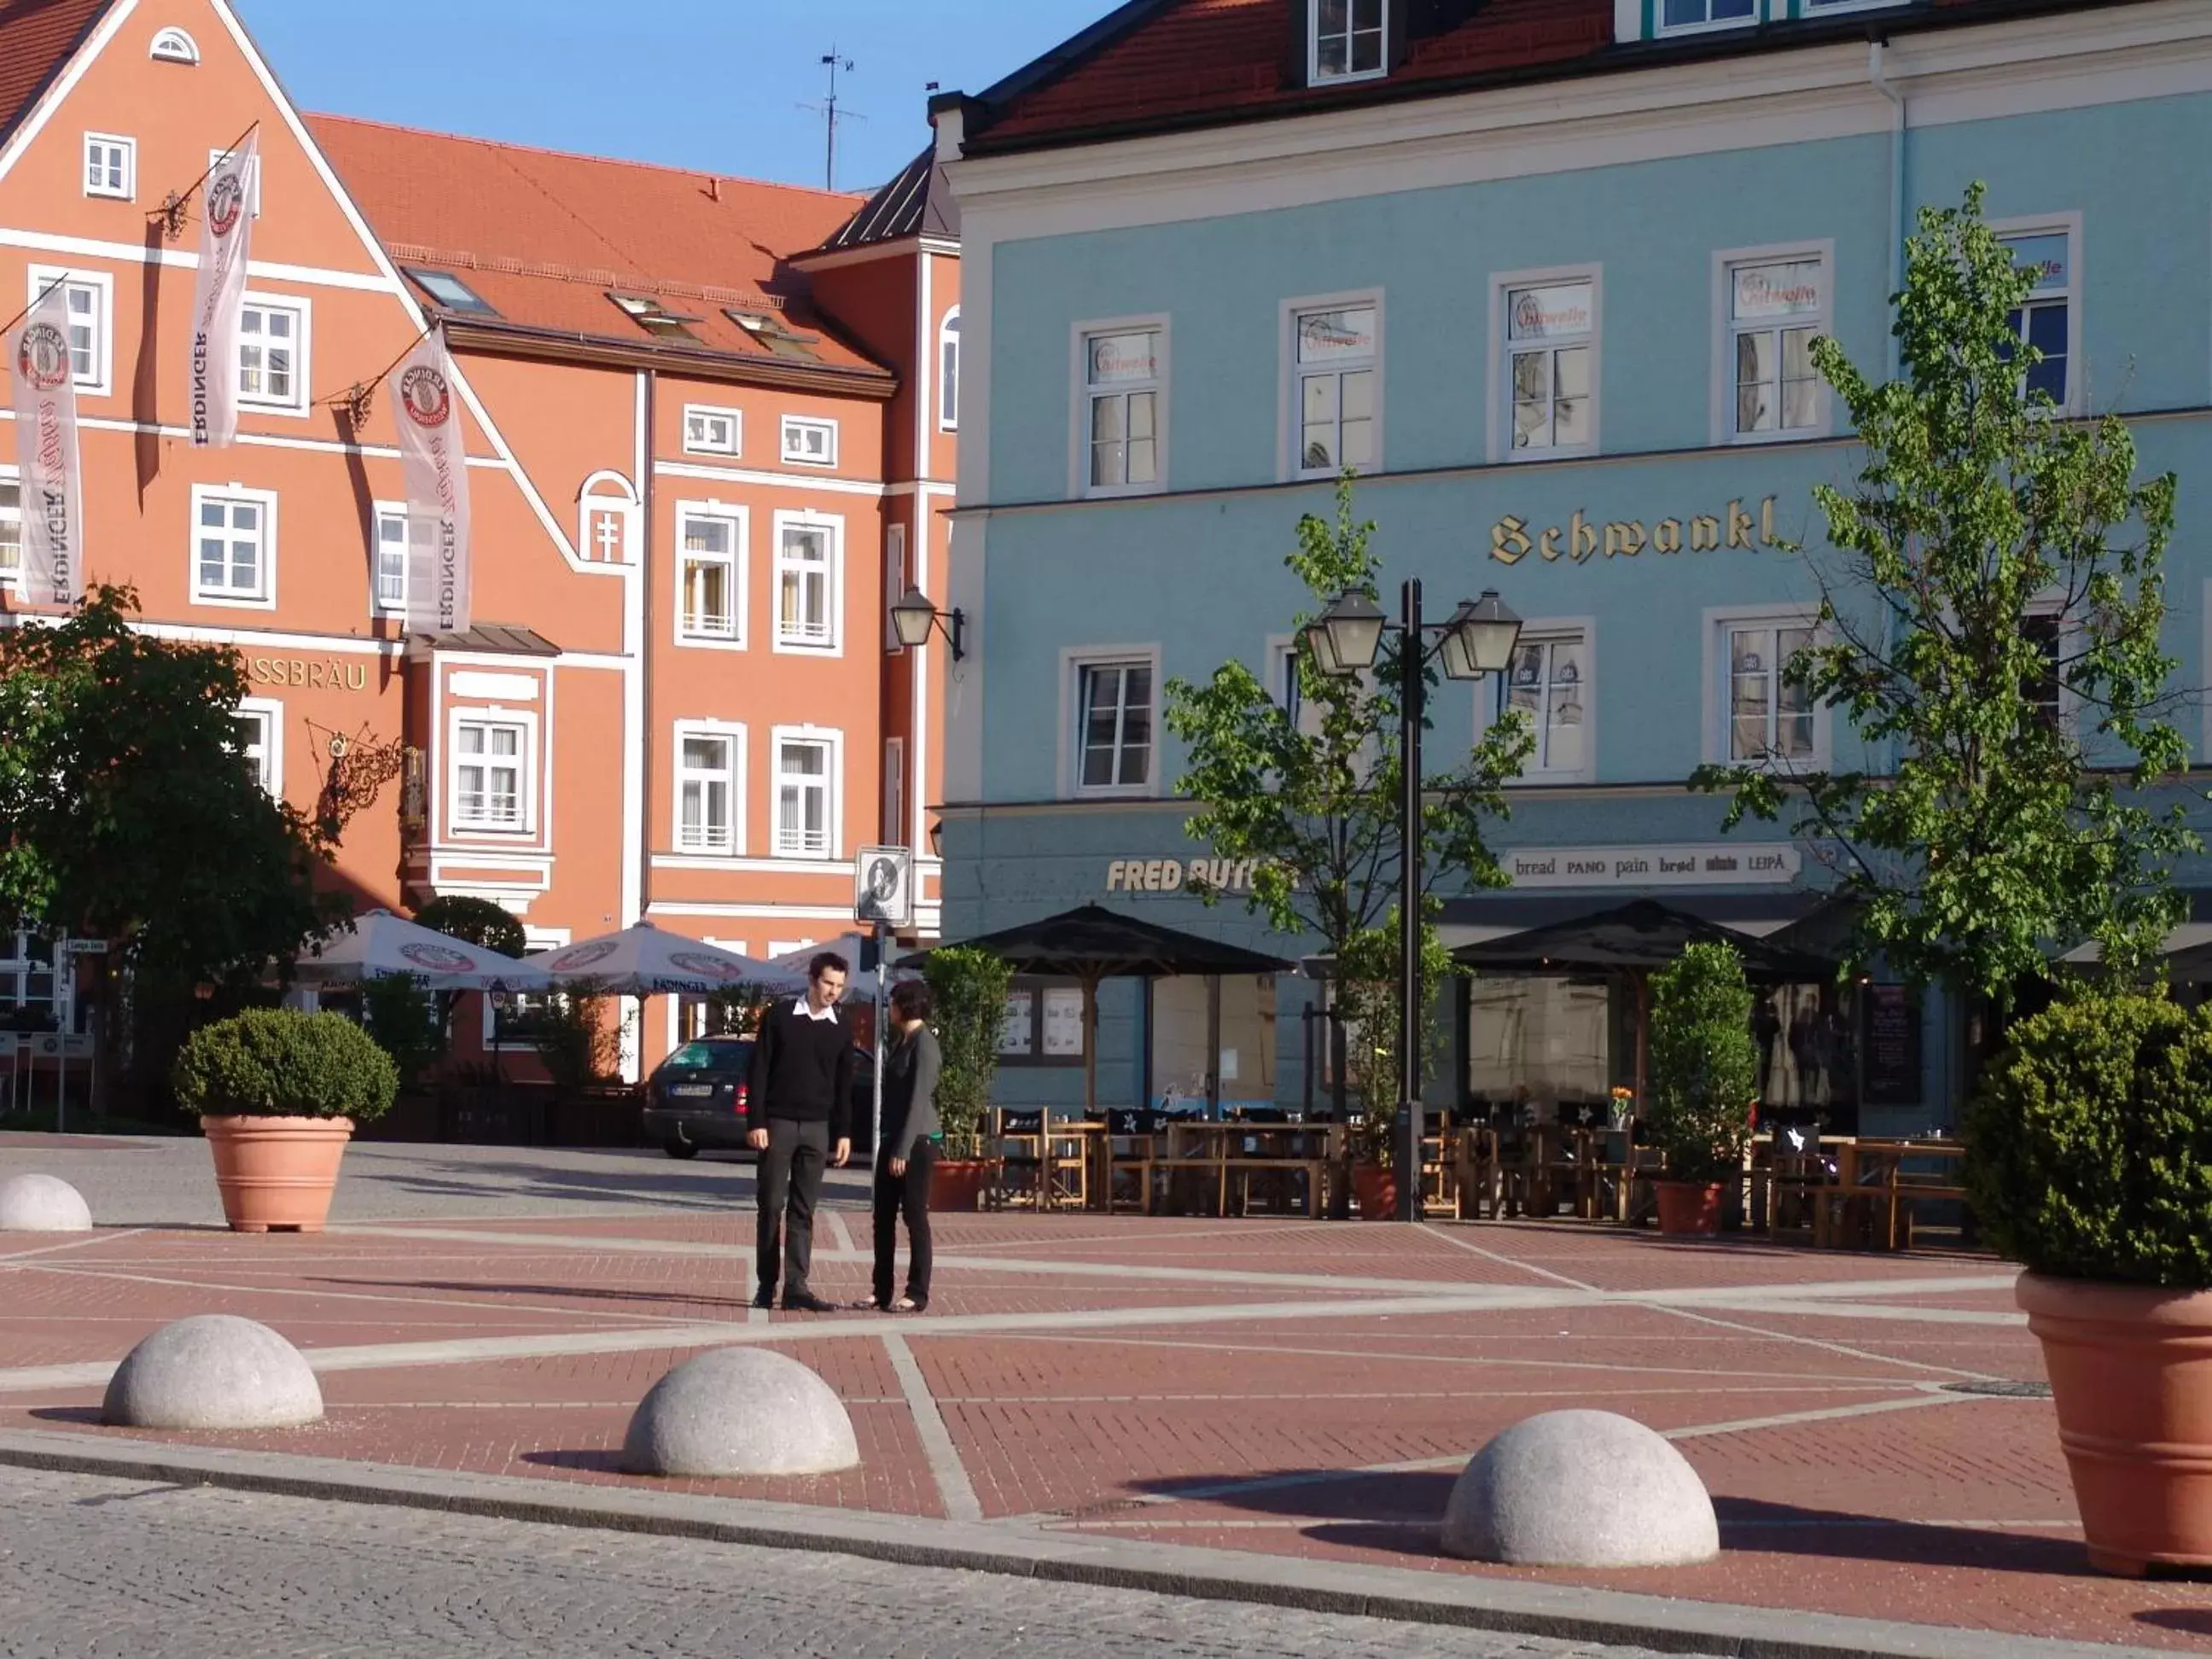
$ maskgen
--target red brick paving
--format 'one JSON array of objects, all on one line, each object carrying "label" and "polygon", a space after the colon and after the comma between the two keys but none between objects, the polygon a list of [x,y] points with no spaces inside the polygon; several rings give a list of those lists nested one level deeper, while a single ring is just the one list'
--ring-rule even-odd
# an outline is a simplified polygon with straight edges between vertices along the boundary
[{"label": "red brick paving", "polygon": [[[1517,1574],[1703,1599],[1863,1613],[2179,1649],[2208,1645],[2212,1589],[2182,1583],[2130,1583],[2088,1573],[2047,1401],[1932,1395],[1954,1375],[2038,1380],[2041,1358],[2002,1285],[1914,1287],[2003,1274],[1987,1256],[1832,1255],[1752,1241],[1684,1246],[1601,1226],[1508,1224],[1417,1231],[1343,1224],[1007,1214],[944,1218],[933,1315],[902,1326],[984,1514],[1218,1548],[1382,1562],[1449,1573],[1504,1573],[1439,1558],[1433,1534],[1454,1469],[1373,1467],[1458,1460],[1508,1423],[1553,1405],[1618,1409],[1662,1430],[1714,1430],[1678,1440],[1717,1498],[1727,1550],[1709,1567],[1663,1573]],[[0,1241],[0,1369],[118,1357],[153,1325],[191,1311],[237,1311],[268,1322],[308,1349],[588,1332],[641,1334],[632,1352],[380,1366],[325,1372],[327,1420],[309,1429],[179,1439],[582,1482],[629,1482],[615,1463],[631,1403],[689,1353],[652,1339],[662,1325],[744,1322],[745,1263],[731,1250],[750,1236],[750,1216],[728,1212],[382,1224],[301,1238],[169,1229],[108,1236],[64,1250]],[[814,1480],[679,1482],[678,1490],[935,1516],[944,1504],[884,1343],[841,1322],[777,1316],[771,1340],[817,1370],[848,1402],[864,1458],[857,1471]],[[96,1433],[97,1389],[0,1391],[0,1424]],[[1565,1279],[1618,1294],[1848,1287],[1790,1307],[1586,1301]],[[1560,1297],[1561,1304],[1370,1314],[1361,1304],[1408,1295]],[[1390,1281],[1408,1291],[1152,1277],[1162,1269]],[[818,1259],[817,1288],[836,1297],[863,1292],[863,1262]],[[943,1328],[937,1316],[1030,1316],[1038,1328],[980,1334]],[[1089,1310],[1176,1311],[1184,1321],[1099,1328],[1065,1322]],[[1909,1315],[1947,1309],[2006,1322],[1929,1322]],[[866,1243],[866,1217],[844,1213],[854,1242]]]}]

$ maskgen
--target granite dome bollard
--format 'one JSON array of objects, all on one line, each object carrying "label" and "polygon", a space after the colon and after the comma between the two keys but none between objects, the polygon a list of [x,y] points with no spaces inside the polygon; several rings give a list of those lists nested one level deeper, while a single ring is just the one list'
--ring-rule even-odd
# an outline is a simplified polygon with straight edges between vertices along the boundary
[{"label": "granite dome bollard", "polygon": [[1711,1560],[1720,1552],[1717,1522],[1711,1500],[1696,1471],[1671,1443],[1646,1426],[1613,1413],[1565,1409],[1526,1419],[1498,1434],[1472,1459],[1453,1489],[1443,1528],[1442,1549],[1451,1556],[1513,1565],[1598,1567],[1685,1565]]},{"label": "granite dome bollard", "polygon": [[26,1173],[0,1182],[0,1231],[54,1232],[91,1231],[93,1224],[88,1203],[73,1186],[60,1178],[40,1173]]},{"label": "granite dome bollard", "polygon": [[102,1420],[111,1425],[146,1428],[196,1430],[286,1427],[320,1421],[323,1401],[314,1374],[297,1349],[278,1333],[255,1322],[231,1315],[202,1315],[174,1322],[151,1333],[126,1356],[110,1380],[103,1402]]},{"label": "granite dome bollard", "polygon": [[833,1389],[808,1366],[770,1349],[748,1346],[712,1350],[674,1368],[656,1382],[636,1409],[625,1437],[623,1464],[631,1473],[672,1476],[801,1475],[828,1473],[854,1467],[860,1460],[849,1416]]}]

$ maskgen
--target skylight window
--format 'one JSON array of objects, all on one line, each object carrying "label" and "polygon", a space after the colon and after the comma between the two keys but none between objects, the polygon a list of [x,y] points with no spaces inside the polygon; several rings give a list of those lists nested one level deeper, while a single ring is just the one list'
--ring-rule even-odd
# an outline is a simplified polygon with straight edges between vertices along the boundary
[{"label": "skylight window", "polygon": [[775,355],[781,356],[809,359],[816,356],[811,347],[821,338],[818,334],[793,328],[781,313],[748,311],[726,307],[724,315]]},{"label": "skylight window", "polygon": [[653,296],[611,292],[608,296],[623,313],[652,334],[663,338],[693,339],[688,324],[699,320],[696,317],[674,313]]},{"label": "skylight window", "polygon": [[444,308],[488,315],[497,315],[496,309],[484,301],[458,276],[443,271],[410,268],[405,272],[433,301]]}]

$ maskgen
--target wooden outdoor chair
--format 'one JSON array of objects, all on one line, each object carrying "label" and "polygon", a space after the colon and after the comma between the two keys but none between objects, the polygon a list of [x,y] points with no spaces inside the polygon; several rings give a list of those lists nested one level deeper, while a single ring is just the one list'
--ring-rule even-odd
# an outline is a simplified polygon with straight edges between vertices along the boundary
[{"label": "wooden outdoor chair", "polygon": [[1103,1207],[1110,1213],[1120,1203],[1124,1176],[1133,1180],[1135,1206],[1141,1213],[1151,1214],[1154,1195],[1154,1174],[1160,1159],[1158,1115],[1150,1109],[1115,1109],[1107,1112],[1107,1146],[1104,1175]]}]

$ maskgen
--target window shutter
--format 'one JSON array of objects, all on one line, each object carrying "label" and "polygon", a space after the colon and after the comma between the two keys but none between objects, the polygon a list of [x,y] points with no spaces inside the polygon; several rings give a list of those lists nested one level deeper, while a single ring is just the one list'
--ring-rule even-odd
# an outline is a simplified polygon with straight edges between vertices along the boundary
[{"label": "window shutter", "polygon": [[1283,87],[1286,89],[1303,88],[1308,85],[1314,0],[1290,0],[1287,8],[1289,23],[1283,67]]}]

